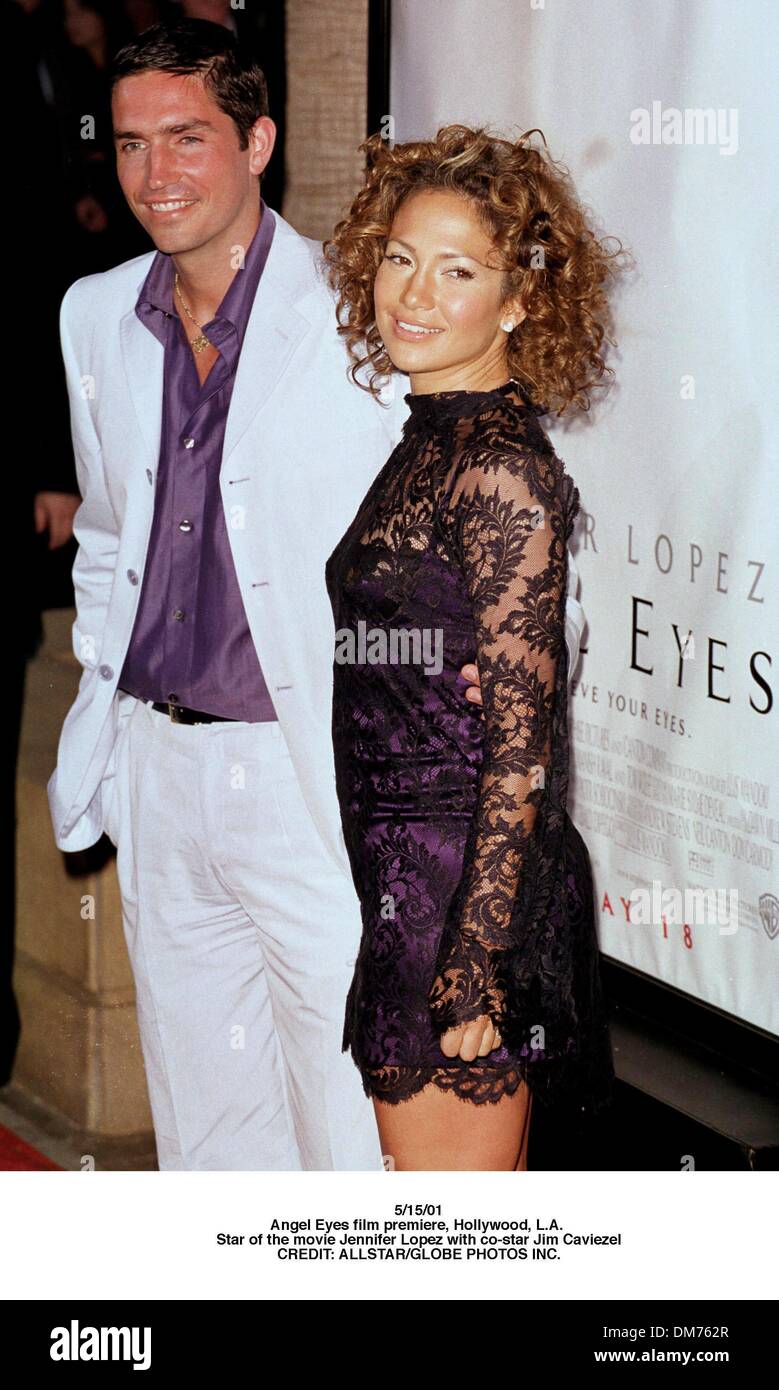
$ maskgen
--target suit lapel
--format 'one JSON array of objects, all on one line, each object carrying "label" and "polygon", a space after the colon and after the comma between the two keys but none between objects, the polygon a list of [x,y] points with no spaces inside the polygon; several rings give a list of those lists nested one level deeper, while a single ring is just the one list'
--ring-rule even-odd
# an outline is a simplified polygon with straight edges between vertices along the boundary
[{"label": "suit lapel", "polygon": [[262,409],[283,377],[300,342],[310,331],[318,331],[316,315],[313,320],[302,309],[303,301],[311,295],[316,283],[307,245],[290,224],[275,210],[271,210],[275,220],[275,230],[248,320],[236,374],[226,426],[222,459],[223,468],[257,415]]},{"label": "suit lapel", "polygon": [[263,407],[287,369],[291,358],[300,341],[312,328],[311,323],[293,308],[288,300],[280,298],[264,280],[275,245],[275,235],[268,261],[263,271],[246,328],[237,368],[225,431],[222,461],[223,468],[258,413]]}]

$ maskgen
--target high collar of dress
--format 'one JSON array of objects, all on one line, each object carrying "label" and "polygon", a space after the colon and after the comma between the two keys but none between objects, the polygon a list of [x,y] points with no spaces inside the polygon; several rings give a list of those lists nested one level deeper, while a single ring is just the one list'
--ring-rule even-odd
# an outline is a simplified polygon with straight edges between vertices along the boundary
[{"label": "high collar of dress", "polygon": [[513,378],[501,385],[488,390],[457,389],[426,393],[406,393],[403,398],[410,410],[409,423],[436,423],[473,417],[501,403],[503,399],[511,400],[527,408],[531,404],[527,392],[517,380]]}]

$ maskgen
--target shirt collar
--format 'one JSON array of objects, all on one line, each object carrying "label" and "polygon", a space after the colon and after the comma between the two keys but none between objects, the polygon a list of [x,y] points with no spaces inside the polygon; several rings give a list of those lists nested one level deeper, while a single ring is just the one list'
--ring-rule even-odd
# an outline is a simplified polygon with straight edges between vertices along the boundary
[{"label": "shirt collar", "polygon": [[[245,256],[243,269],[236,272],[212,320],[221,319],[234,328],[242,340],[261,275],[269,253],[275,229],[275,220],[273,212],[260,197],[260,221]],[[176,313],[173,300],[174,267],[171,255],[157,251],[138,295],[135,311],[141,322],[164,343],[165,337],[166,319]]]}]

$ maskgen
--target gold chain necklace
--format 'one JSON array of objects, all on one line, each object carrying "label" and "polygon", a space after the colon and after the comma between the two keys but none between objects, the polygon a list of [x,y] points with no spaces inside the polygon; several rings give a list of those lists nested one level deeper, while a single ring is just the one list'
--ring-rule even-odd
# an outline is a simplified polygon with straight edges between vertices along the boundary
[{"label": "gold chain necklace", "polygon": [[194,318],[187,305],[180,288],[178,271],[176,271],[174,280],[175,288],[185,312],[191,321],[199,331],[198,336],[189,340],[194,351],[199,354],[212,344],[203,331],[201,327]]}]

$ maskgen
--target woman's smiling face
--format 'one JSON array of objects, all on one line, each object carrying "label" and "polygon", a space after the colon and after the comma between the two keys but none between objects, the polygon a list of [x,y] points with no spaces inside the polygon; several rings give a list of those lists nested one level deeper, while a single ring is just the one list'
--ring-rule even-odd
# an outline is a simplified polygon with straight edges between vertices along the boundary
[{"label": "woman's smiling face", "polygon": [[394,367],[410,376],[415,391],[490,387],[505,381],[507,332],[500,325],[507,320],[518,323],[522,316],[518,300],[504,301],[504,271],[498,267],[494,244],[468,198],[447,190],[423,189],[408,195],[396,212],[374,284],[374,308],[376,324]]}]

